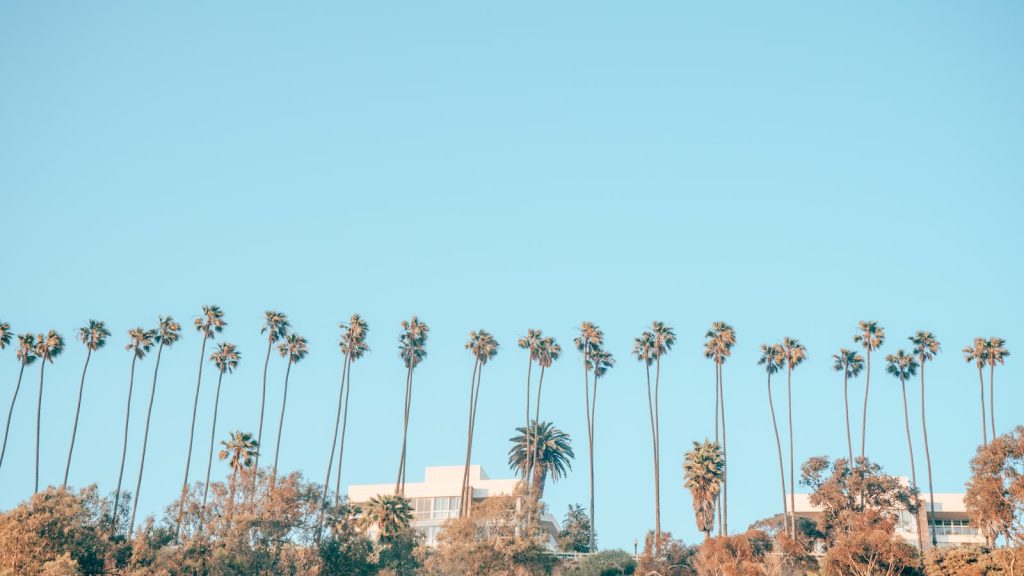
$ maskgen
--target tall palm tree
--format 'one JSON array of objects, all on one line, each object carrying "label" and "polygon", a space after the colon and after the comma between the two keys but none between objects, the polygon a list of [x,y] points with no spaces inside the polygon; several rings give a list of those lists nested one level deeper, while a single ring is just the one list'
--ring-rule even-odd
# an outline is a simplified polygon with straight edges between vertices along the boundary
[{"label": "tall palm tree", "polygon": [[[539,360],[543,337],[542,330],[528,329],[526,336],[520,338],[517,343],[518,347],[527,351],[528,363],[526,386],[525,418],[527,431],[529,428],[530,414],[532,365]],[[529,465],[527,471],[523,477],[527,493],[529,496],[530,490]],[[474,365],[474,380],[475,378],[476,362]]]},{"label": "tall palm tree", "polygon": [[222,310],[217,305],[204,305],[200,316],[194,319],[194,326],[197,332],[202,333],[201,351],[193,409],[184,474],[178,513],[175,530],[175,540],[176,542],[184,512],[184,508],[188,489],[188,481],[193,444],[196,418],[202,379],[202,371],[205,360],[205,347],[208,340],[214,338],[216,334],[221,332],[226,325]]},{"label": "tall palm tree", "polygon": [[127,449],[131,408],[134,384],[134,373],[136,362],[144,358],[151,349],[157,335],[156,331],[138,327],[128,331],[129,342],[124,349],[132,353],[129,385],[126,406],[126,414],[121,457],[114,503],[111,520],[112,528],[116,529],[117,518]]},{"label": "tall palm tree", "polygon": [[539,421],[542,387],[546,369],[551,367],[555,361],[559,359],[562,351],[560,346],[553,337],[545,337],[540,343],[538,355],[538,363],[541,369],[538,381],[537,394],[534,419]]},{"label": "tall palm tree", "polygon": [[835,371],[843,373],[843,385],[845,418],[848,448],[848,466],[853,467],[855,463],[853,455],[852,444],[852,439],[849,416],[848,387],[848,380],[853,377],[857,377],[863,369],[864,365],[864,360],[862,356],[854,351],[841,348],[838,353],[833,355],[833,359],[834,363],[833,368]]},{"label": "tall palm tree", "polygon": [[160,316],[155,340],[158,345],[152,384],[148,406],[136,487],[129,524],[128,539],[132,537],[134,530],[134,523],[140,494],[148,443],[148,435],[155,396],[156,386],[163,347],[170,347],[180,339],[181,325],[173,320],[172,316]]},{"label": "tall palm tree", "polygon": [[376,526],[381,540],[386,541],[399,535],[409,527],[413,518],[411,502],[402,496],[394,495],[379,495],[371,498],[363,508],[363,514],[358,520],[364,531]]},{"label": "tall palm tree", "polygon": [[595,347],[589,355],[590,369],[593,373],[593,395],[591,401],[589,440],[590,513],[589,550],[596,551],[595,530],[595,488],[594,465],[594,444],[596,425],[596,404],[599,379],[606,374],[608,370],[614,366],[615,361],[612,354],[600,347]]},{"label": "tall palm tree", "polygon": [[[911,438],[906,390],[906,380],[916,375],[919,366],[915,357],[901,349],[894,354],[886,355],[887,366],[886,371],[898,379],[901,384],[905,419],[905,424],[911,472],[911,487],[916,493],[917,489],[914,455]],[[919,549],[924,550],[922,531],[920,529],[920,522],[918,519],[918,531]]]},{"label": "tall palm tree", "polygon": [[[584,368],[585,398],[585,409],[588,445],[588,452],[590,456],[590,465],[593,466],[593,430],[591,397],[597,393],[591,389],[590,374],[595,365],[590,356],[601,353],[604,333],[597,325],[584,320],[579,327],[580,334],[574,340],[575,347],[581,354]],[[591,483],[591,496],[593,499],[593,483]]]},{"label": "tall palm tree", "polygon": [[964,348],[962,351],[967,362],[974,362],[978,370],[980,390],[981,406],[981,418],[983,437],[983,446],[987,446],[987,429],[988,425],[985,410],[985,398],[984,389],[983,370],[988,361],[986,344],[988,342],[983,338],[978,337],[973,340],[973,344]]},{"label": "tall palm tree", "polygon": [[410,320],[401,322],[402,330],[399,337],[399,354],[407,369],[407,373],[404,404],[403,429],[402,442],[399,467],[396,482],[395,495],[404,495],[406,472],[406,457],[408,430],[410,417],[413,378],[414,370],[427,356],[426,345],[429,335],[429,326],[419,320],[416,316],[412,316]]},{"label": "tall palm tree", "polygon": [[[533,421],[529,433],[522,428],[516,428],[518,434],[509,440],[514,444],[509,451],[509,466],[513,471],[523,474],[532,463],[532,484],[537,492],[537,498],[542,499],[546,481],[550,477],[553,482],[565,477],[570,470],[572,461],[575,457],[570,436],[549,422],[539,422]],[[527,436],[532,440],[528,445]],[[528,450],[534,453],[528,454]]]},{"label": "tall palm tree", "polygon": [[204,484],[203,507],[205,508],[207,500],[214,450],[217,419],[222,378],[225,373],[232,373],[237,367],[241,357],[236,345],[223,341],[211,355],[210,359],[218,369],[218,376],[211,430],[210,447],[206,477]]},{"label": "tall palm tree", "polygon": [[787,368],[787,395],[788,413],[790,480],[790,509],[792,513],[790,520],[790,536],[796,538],[795,499],[795,470],[793,440],[793,425],[791,383],[791,372],[806,359],[806,349],[797,339],[786,337],[781,344]]},{"label": "tall palm tree", "polygon": [[85,378],[92,352],[102,348],[110,334],[102,321],[89,320],[88,324],[78,330],[77,339],[87,347],[87,354],[82,373],[78,395],[72,433],[62,488],[66,488],[75,442],[80,411],[84,388]]},{"label": "tall palm tree", "polygon": [[229,495],[227,517],[227,525],[231,525],[234,510],[237,481],[239,474],[245,470],[254,466],[255,457],[258,453],[258,444],[251,433],[237,431],[230,433],[229,440],[220,442],[223,448],[218,452],[218,460],[227,460],[232,470],[229,488]]},{"label": "tall palm tree", "polygon": [[860,321],[858,324],[858,333],[854,335],[853,341],[860,344],[866,351],[866,380],[864,406],[862,417],[862,439],[860,457],[865,458],[867,412],[871,371],[871,352],[878,349],[885,342],[885,330],[875,321]]},{"label": "tall palm tree", "polygon": [[484,365],[496,355],[499,348],[499,344],[490,333],[482,329],[478,332],[472,331],[464,348],[470,351],[474,359],[473,376],[471,380],[466,456],[460,495],[460,516],[466,516],[469,512],[472,494],[469,482],[469,470],[470,466],[476,415],[483,369]]},{"label": "tall palm tree", "polygon": [[[366,338],[369,330],[367,322],[358,314],[353,314],[348,323],[340,323],[339,326],[342,330],[339,346],[344,358],[343,364],[341,389],[339,393],[339,402],[334,434],[324,487],[323,500],[326,505],[335,444],[338,440],[339,416],[341,431],[340,445],[338,457],[335,492],[335,505],[339,503],[341,498],[340,489],[341,469],[344,450],[347,421],[348,401],[350,389],[350,378],[351,364],[365,355],[369,350]],[[344,401],[341,400],[344,393]]]},{"label": "tall palm tree", "polygon": [[[256,440],[257,444],[262,446],[262,436],[266,397],[267,373],[273,345],[288,335],[290,327],[286,314],[276,311],[265,311],[265,320],[260,334],[267,334],[267,347],[263,371],[259,421]],[[256,490],[257,478],[259,474],[259,458],[260,454],[258,450],[254,456],[252,487],[249,498],[254,498]]]},{"label": "tall palm tree", "polygon": [[731,350],[736,341],[735,330],[725,322],[714,322],[705,335],[706,341],[704,351],[705,358],[714,360],[716,384],[716,445],[718,441],[719,419],[721,423],[721,442],[720,446],[725,464],[722,477],[722,506],[719,510],[721,532],[727,535],[727,509],[728,494],[727,473],[728,469],[727,462],[726,421],[725,415],[724,396],[723,366],[726,360],[731,354]]},{"label": "tall palm tree", "polygon": [[50,330],[46,335],[40,334],[36,336],[36,356],[41,359],[40,380],[37,405],[35,471],[35,486],[34,493],[38,493],[41,426],[41,411],[43,392],[45,364],[48,360],[51,364],[63,352],[65,344],[62,336],[54,330]]},{"label": "tall palm tree", "polygon": [[986,341],[986,358],[990,368],[989,397],[989,414],[991,426],[991,434],[994,440],[997,436],[995,421],[994,390],[994,372],[996,364],[1004,365],[1004,359],[1011,354],[1005,345],[1007,340],[997,337],[992,337]]},{"label": "tall palm tree", "polygon": [[17,336],[18,344],[16,356],[19,361],[20,365],[19,373],[14,393],[10,405],[5,430],[2,447],[0,447],[0,469],[2,465],[7,443],[14,408],[20,388],[25,367],[32,363],[36,360],[35,347],[35,335],[30,334],[22,334]]},{"label": "tall palm tree", "polygon": [[788,521],[789,515],[787,500],[786,482],[781,444],[774,407],[771,380],[772,375],[778,373],[786,363],[784,350],[780,344],[769,345],[763,344],[760,346],[761,354],[757,365],[763,366],[767,374],[768,382],[768,397],[773,429],[776,441],[780,476],[783,507],[783,518]]},{"label": "tall palm tree", "polygon": [[275,487],[276,481],[281,441],[288,391],[290,371],[291,367],[304,359],[308,354],[308,341],[303,337],[292,332],[283,341],[278,344],[278,353],[287,359],[286,373],[284,384],[282,405],[275,449],[274,463],[272,468],[271,489]]},{"label": "tall palm tree", "polygon": [[687,452],[684,459],[684,475],[685,485],[691,493],[697,528],[705,534],[705,540],[709,538],[715,522],[715,503],[724,480],[725,466],[725,460],[723,452],[716,443],[706,440],[702,443],[693,442],[693,449]]},{"label": "tall palm tree", "polygon": [[654,363],[655,351],[655,335],[651,332],[646,330],[638,337],[634,338],[632,350],[633,356],[639,361],[644,364],[646,377],[646,384],[649,414],[649,420],[652,442],[655,497],[655,515],[656,531],[655,546],[657,547],[660,540],[660,491],[658,459],[659,455],[658,442],[658,432],[654,412],[653,391],[650,366]]},{"label": "tall palm tree", "polygon": [[932,360],[941,349],[940,343],[932,333],[927,331],[917,331],[914,336],[909,338],[913,344],[913,354],[917,356],[920,367],[921,389],[921,409],[922,425],[927,467],[930,498],[931,517],[933,521],[929,523],[933,548],[938,545],[934,526],[935,510],[934,496],[930,456],[925,411],[925,363]]}]

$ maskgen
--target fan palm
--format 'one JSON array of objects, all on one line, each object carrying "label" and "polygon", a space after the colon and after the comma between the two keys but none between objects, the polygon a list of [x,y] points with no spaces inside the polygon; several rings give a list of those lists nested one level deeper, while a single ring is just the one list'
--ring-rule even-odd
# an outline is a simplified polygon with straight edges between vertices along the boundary
[{"label": "fan palm", "polygon": [[399,535],[410,526],[412,519],[412,506],[406,498],[396,495],[379,495],[371,498],[363,508],[363,513],[359,520],[360,525],[364,530],[368,530],[376,526],[381,540],[387,541]]},{"label": "fan palm", "polygon": [[[585,397],[585,408],[588,448],[588,453],[590,457],[590,465],[593,466],[593,425],[592,416],[593,412],[591,398],[596,395],[596,390],[592,390],[590,380],[590,373],[595,365],[590,356],[600,354],[603,343],[603,331],[595,324],[585,321],[579,327],[580,334],[574,340],[575,347],[582,355],[584,369]],[[593,483],[591,483],[591,496],[593,499]],[[593,530],[593,523],[590,528]]]},{"label": "fan palm", "polygon": [[[572,461],[575,457],[570,436],[548,422],[539,422],[533,421],[529,433],[524,428],[517,428],[518,435],[510,439],[513,445],[509,452],[509,467],[520,474],[524,474],[528,466],[532,465],[532,484],[536,490],[538,499],[542,499],[546,480],[550,477],[553,482],[565,477],[570,470]],[[528,444],[527,437],[531,439]]]},{"label": "fan palm", "polygon": [[470,351],[474,358],[473,375],[471,381],[468,424],[466,456],[460,495],[460,516],[468,515],[470,501],[472,494],[469,482],[469,470],[470,466],[476,415],[483,369],[484,365],[496,355],[499,348],[499,344],[490,333],[482,329],[478,332],[472,331],[464,348]]},{"label": "fan palm", "polygon": [[[909,338],[913,344],[913,353],[917,358],[920,365],[921,391],[921,408],[922,426],[926,458],[930,498],[931,518],[935,519],[935,508],[930,455],[925,412],[925,363],[932,360],[941,349],[940,343],[932,333],[927,331],[917,331],[914,336]],[[933,548],[938,545],[933,521],[929,523]]]},{"label": "fan palm", "polygon": [[788,413],[790,480],[790,509],[792,513],[790,519],[790,533],[792,537],[796,537],[795,500],[795,471],[793,439],[793,424],[791,382],[792,371],[806,359],[806,349],[797,339],[786,337],[781,344],[787,368],[787,395]]},{"label": "fan palm", "polygon": [[994,440],[997,435],[995,421],[994,388],[994,371],[997,364],[1004,365],[1004,360],[1011,354],[1005,345],[1007,341],[1003,338],[993,337],[986,341],[985,349],[987,362],[990,368],[989,397],[989,415],[991,426],[991,434]]},{"label": "fan palm", "polygon": [[[654,476],[655,500],[655,511],[656,531],[660,526],[660,502],[659,465],[658,432],[654,412],[653,391],[650,366],[654,363],[656,337],[651,331],[645,331],[638,337],[633,340],[632,355],[645,366],[646,383],[653,456],[652,460]],[[656,547],[660,538],[656,537],[655,542]]]},{"label": "fan palm", "polygon": [[78,393],[72,433],[62,488],[66,488],[74,448],[81,405],[84,389],[85,378],[92,352],[102,348],[110,334],[102,321],[89,320],[88,324],[78,330],[77,339],[87,347],[87,354],[83,369]]},{"label": "fan palm", "polygon": [[129,522],[128,538],[131,538],[134,531],[134,522],[140,494],[148,443],[148,435],[155,396],[157,379],[163,348],[171,346],[180,339],[181,325],[173,320],[172,316],[160,316],[157,331],[155,338],[157,345],[157,351],[144,432],[143,441],[135,494],[132,504],[132,511]]},{"label": "fan palm", "polygon": [[0,321],[0,350],[4,349],[11,343],[13,335],[10,324],[6,322]]},{"label": "fan palm", "polygon": [[725,466],[725,457],[719,446],[715,443],[706,440],[702,443],[694,442],[693,449],[686,453],[683,466],[685,486],[691,493],[697,528],[705,534],[705,539],[710,538],[710,533],[714,526],[715,516],[715,503],[724,480]]},{"label": "fan palm", "polygon": [[17,336],[18,344],[16,356],[20,364],[19,374],[13,396],[10,405],[6,423],[2,447],[0,447],[0,468],[2,468],[13,412],[20,388],[25,367],[32,363],[36,360],[35,347],[35,336],[32,334],[22,334]]},{"label": "fan palm", "polygon": [[539,420],[541,401],[542,386],[546,369],[551,367],[555,361],[559,359],[562,351],[560,346],[553,337],[545,337],[540,343],[538,351],[538,363],[541,369],[538,381],[537,393],[535,411],[535,420]]},{"label": "fan palm", "polygon": [[292,332],[283,341],[278,344],[278,351],[281,356],[287,358],[286,372],[284,384],[282,405],[275,449],[274,463],[272,468],[271,489],[275,487],[276,481],[281,441],[288,391],[290,371],[291,367],[304,359],[308,354],[308,343],[305,338]]},{"label": "fan palm", "polygon": [[246,469],[253,467],[259,446],[252,434],[239,431],[231,432],[228,441],[221,441],[222,448],[217,455],[219,460],[227,460],[232,469],[232,473],[229,488],[229,493],[227,517],[227,523],[229,527],[233,517],[237,480],[240,473]]},{"label": "fan palm", "polygon": [[590,512],[589,551],[596,551],[595,530],[595,489],[594,466],[594,445],[596,425],[596,404],[599,379],[606,374],[608,370],[614,366],[615,361],[612,354],[600,347],[595,347],[589,355],[590,369],[593,373],[593,395],[591,401],[589,440],[589,467],[590,489]]},{"label": "fan palm", "polygon": [[[916,375],[919,365],[915,357],[901,349],[894,354],[886,355],[887,366],[885,371],[897,378],[901,382],[906,434],[910,461],[911,487],[916,493],[917,489],[915,463],[909,423],[908,403],[906,392],[906,380]],[[920,528],[918,531],[919,549],[923,551],[923,537]]]},{"label": "fan palm", "polygon": [[833,355],[833,370],[843,373],[843,384],[845,418],[848,448],[848,466],[853,467],[854,461],[852,447],[852,439],[849,416],[848,389],[848,380],[859,375],[864,366],[864,360],[862,356],[854,351],[841,348],[838,353]]},{"label": "fan palm", "polygon": [[780,476],[783,507],[783,518],[789,519],[787,499],[786,480],[784,470],[783,456],[774,408],[771,381],[772,375],[778,373],[786,363],[784,350],[780,344],[769,345],[763,344],[760,346],[761,354],[757,365],[763,366],[767,374],[768,382],[768,396],[774,434],[775,435]]},{"label": "fan palm", "polygon": [[875,321],[860,321],[858,324],[858,333],[854,335],[853,341],[860,344],[866,351],[866,379],[864,405],[862,416],[862,439],[860,457],[865,457],[866,435],[866,429],[871,370],[871,352],[878,349],[885,342],[885,330]]},{"label": "fan palm", "polygon": [[210,447],[206,477],[204,484],[203,507],[205,508],[208,496],[210,472],[211,472],[215,441],[217,419],[222,378],[225,373],[231,373],[237,368],[241,355],[235,344],[224,342],[219,344],[217,349],[211,354],[210,359],[218,369],[218,375],[211,429]]},{"label": "fan palm", "polygon": [[[528,329],[526,336],[522,337],[517,341],[518,347],[527,351],[528,363],[526,386],[525,418],[527,430],[529,428],[530,416],[531,388],[532,367],[534,362],[539,360],[543,337],[542,330]],[[526,487],[528,495],[530,491],[529,478],[529,471],[524,476],[524,482]],[[474,365],[474,373],[475,375],[476,365]]]},{"label": "fan palm", "polygon": [[154,344],[157,335],[156,331],[138,327],[128,331],[129,342],[124,349],[132,353],[132,358],[130,372],[130,377],[126,407],[126,414],[121,457],[114,503],[112,511],[112,527],[116,530],[116,518],[118,511],[127,449],[131,408],[134,383],[134,373],[136,362],[144,358]]},{"label": "fan palm", "polygon": [[48,360],[51,364],[63,352],[65,344],[62,336],[54,330],[50,330],[46,335],[40,334],[36,336],[36,356],[41,359],[39,391],[37,405],[36,434],[35,461],[35,484],[34,493],[38,493],[41,426],[41,410],[43,394],[45,364]]},{"label": "fan palm", "polygon": [[987,363],[986,339],[978,337],[974,339],[973,344],[964,348],[962,351],[967,362],[974,362],[978,370],[980,390],[981,408],[981,418],[983,437],[983,446],[987,446],[987,420],[986,415],[983,373],[983,369]]},{"label": "fan palm", "polygon": [[341,436],[337,467],[335,497],[335,505],[340,502],[340,486],[342,459],[344,454],[345,434],[347,427],[347,412],[350,387],[350,372],[352,362],[361,358],[370,350],[365,340],[369,331],[368,323],[357,314],[353,314],[348,323],[340,323],[339,327],[342,331],[339,347],[343,355],[342,379],[339,392],[339,401],[331,450],[324,487],[323,498],[325,506],[328,498],[328,489],[335,448],[338,441],[339,425],[340,423]]},{"label": "fan palm", "polygon": [[429,336],[429,326],[422,322],[414,315],[410,320],[401,322],[402,330],[399,337],[399,354],[407,369],[404,407],[402,444],[395,490],[396,495],[404,495],[406,473],[406,458],[408,431],[410,417],[413,377],[415,368],[426,358],[427,354],[425,346]]},{"label": "fan palm", "polygon": [[[262,434],[265,410],[267,373],[273,345],[287,336],[290,326],[286,314],[276,311],[265,311],[265,318],[261,333],[267,335],[267,346],[263,371],[259,421],[256,440],[257,444],[262,446]],[[258,450],[255,454],[253,467],[254,471],[250,496],[254,498],[259,468],[259,459],[260,453]]]},{"label": "fan palm", "polygon": [[726,421],[725,415],[724,396],[723,366],[726,360],[731,354],[731,350],[736,341],[734,328],[723,322],[714,322],[705,335],[706,339],[704,353],[705,357],[714,360],[716,384],[716,445],[718,441],[719,418],[721,422],[721,445],[722,457],[727,462],[723,469],[722,482],[722,506],[719,510],[721,531],[727,536],[727,505],[728,499]]}]

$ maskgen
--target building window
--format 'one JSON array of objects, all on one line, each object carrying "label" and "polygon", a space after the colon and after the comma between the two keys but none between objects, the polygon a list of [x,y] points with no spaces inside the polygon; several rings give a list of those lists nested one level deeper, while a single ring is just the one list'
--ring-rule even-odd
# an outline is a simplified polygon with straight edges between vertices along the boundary
[{"label": "building window", "polygon": [[431,518],[431,510],[432,498],[413,498],[411,503],[414,511],[414,519],[427,519]]},{"label": "building window", "polygon": [[935,535],[975,536],[980,533],[977,528],[970,526],[969,520],[955,519],[953,520],[934,520],[929,524],[935,527]]},{"label": "building window", "polygon": [[446,519],[458,517],[461,497],[437,497],[432,499],[432,511],[430,517],[433,519]]}]

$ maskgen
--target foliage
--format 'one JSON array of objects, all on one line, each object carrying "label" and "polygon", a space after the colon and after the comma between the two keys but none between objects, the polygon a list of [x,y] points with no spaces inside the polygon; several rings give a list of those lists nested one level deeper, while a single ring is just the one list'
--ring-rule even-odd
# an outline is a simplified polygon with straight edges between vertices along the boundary
[{"label": "foliage", "polygon": [[581,505],[569,505],[568,509],[563,521],[561,530],[556,539],[559,550],[566,552],[574,552],[585,553],[591,551],[589,545],[591,524],[588,512]]},{"label": "foliage", "polygon": [[691,494],[698,529],[709,536],[715,521],[715,506],[720,490],[725,471],[725,465],[724,454],[717,443],[706,440],[702,443],[694,442],[693,449],[687,452],[684,459],[684,484]]},{"label": "foliage", "polygon": [[993,439],[987,446],[981,446],[970,464],[972,476],[967,486],[964,502],[972,523],[979,527],[991,546],[1000,534],[1018,546],[1024,545],[1024,426],[1018,426],[1015,430]]},{"label": "foliage", "polygon": [[581,557],[562,572],[563,576],[627,576],[635,574],[637,563],[629,553],[621,550],[607,550],[594,554]]},{"label": "foliage", "polygon": [[655,531],[649,531],[645,537],[643,550],[639,556],[635,573],[639,575],[647,575],[655,573],[661,576],[696,576],[697,572],[692,564],[698,548],[686,546],[682,541],[673,539],[670,532],[661,532],[659,546],[655,546]]},{"label": "foliage", "polygon": [[698,549],[693,560],[693,565],[698,575],[703,576],[760,576],[770,573],[769,566],[772,561],[769,557],[772,547],[772,541],[768,534],[759,530],[748,530],[747,532],[730,536],[722,536],[706,540]]}]

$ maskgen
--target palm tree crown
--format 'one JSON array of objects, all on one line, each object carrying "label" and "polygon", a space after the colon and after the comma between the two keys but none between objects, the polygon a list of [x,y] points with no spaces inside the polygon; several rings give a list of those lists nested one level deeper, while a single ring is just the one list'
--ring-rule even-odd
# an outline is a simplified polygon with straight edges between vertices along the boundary
[{"label": "palm tree crown", "polygon": [[917,331],[914,335],[907,338],[913,343],[912,353],[920,359],[931,361],[937,353],[941,350],[941,346],[934,334],[928,331]]},{"label": "palm tree crown", "polygon": [[595,374],[595,377],[603,377],[610,368],[614,367],[615,360],[612,354],[602,348],[596,348],[588,355],[587,362],[587,368]]},{"label": "palm tree crown", "polygon": [[399,354],[407,368],[415,367],[426,358],[427,354],[425,346],[429,336],[429,326],[422,322],[414,315],[410,320],[401,322],[402,331],[399,338]]},{"label": "palm tree crown", "polygon": [[890,354],[886,356],[887,367],[886,372],[896,377],[902,381],[904,381],[916,375],[919,364],[915,357],[901,349],[894,354]]},{"label": "palm tree crown", "polygon": [[651,331],[654,336],[654,349],[656,357],[659,357],[671,350],[676,341],[676,335],[673,328],[660,321],[653,321]]},{"label": "palm tree crown", "polygon": [[800,343],[798,339],[786,337],[782,343],[783,354],[786,364],[792,369],[794,369],[806,360],[807,355],[805,346]]},{"label": "palm tree crown", "polygon": [[228,459],[230,465],[233,470],[238,471],[252,467],[258,448],[258,444],[252,434],[239,431],[231,432],[228,441],[221,441],[222,448],[218,454],[218,459],[223,460]]},{"label": "palm tree crown", "polygon": [[638,361],[642,362],[649,367],[653,363],[655,352],[655,335],[649,331],[644,331],[640,336],[634,339],[632,353]]},{"label": "palm tree crown", "polygon": [[761,352],[761,356],[758,361],[758,366],[764,366],[767,374],[775,374],[781,370],[786,364],[786,359],[784,351],[780,344],[775,344],[769,345],[765,344],[761,344],[760,348]]},{"label": "palm tree crown", "polygon": [[125,346],[125,350],[131,351],[136,359],[142,359],[151,349],[154,344],[157,335],[156,331],[138,327],[128,331],[129,343]]},{"label": "palm tree crown", "polygon": [[843,372],[846,378],[851,378],[856,377],[860,374],[864,367],[864,358],[857,352],[841,348],[838,353],[833,355],[833,369],[838,372]]},{"label": "palm tree crown", "polygon": [[241,356],[237,349],[236,345],[228,342],[224,342],[219,344],[217,349],[211,354],[210,359],[216,365],[220,372],[232,373],[237,367]]},{"label": "palm tree crown", "polygon": [[342,331],[339,346],[343,354],[353,360],[362,358],[370,349],[366,342],[366,338],[369,330],[367,322],[358,314],[353,314],[348,323],[340,323],[339,327]]},{"label": "palm tree crown", "polygon": [[308,341],[303,337],[297,334],[291,333],[286,336],[284,340],[278,344],[278,351],[281,356],[288,359],[292,364],[297,363],[305,358],[308,354]]},{"label": "palm tree crown", "polygon": [[89,320],[87,326],[79,328],[77,335],[77,339],[85,345],[90,351],[95,351],[101,348],[106,344],[106,340],[111,334],[106,328],[103,321]]},{"label": "palm tree crown", "polygon": [[216,333],[220,333],[227,324],[223,318],[223,312],[218,305],[204,305],[202,308],[202,315],[194,319],[194,324],[197,331],[201,333],[207,338],[214,338]]},{"label": "palm tree crown", "polygon": [[509,466],[515,471],[523,475],[532,465],[534,478],[534,484],[537,488],[538,494],[542,495],[545,482],[549,476],[553,482],[565,476],[571,468],[571,462],[575,457],[570,436],[556,427],[550,422],[540,422],[532,421],[529,436],[525,427],[515,428],[519,434],[510,439],[513,445],[509,452]]},{"label": "palm tree crown", "polygon": [[580,334],[574,340],[575,347],[580,353],[588,354],[593,350],[600,347],[603,343],[604,332],[595,324],[588,321],[583,321],[580,326]]},{"label": "palm tree crown", "polygon": [[10,343],[12,339],[13,334],[9,323],[0,321],[0,350],[5,349]]},{"label": "palm tree crown", "polygon": [[36,336],[35,353],[43,362],[48,361],[52,364],[53,360],[63,352],[65,344],[62,336],[54,330],[49,330],[46,335],[40,334]]},{"label": "palm tree crown", "polygon": [[471,331],[467,342],[464,347],[471,352],[476,360],[480,362],[481,365],[485,364],[497,354],[500,346],[492,334],[482,329],[478,331]]},{"label": "palm tree crown", "polygon": [[885,329],[879,325],[877,321],[859,321],[858,326],[859,332],[853,337],[854,343],[859,343],[867,350],[872,351],[878,349],[885,341]]},{"label": "palm tree crown", "polygon": [[702,443],[694,442],[693,449],[686,453],[683,467],[684,471],[685,487],[691,492],[697,527],[708,536],[713,528],[715,520],[715,503],[720,491],[725,469],[724,457],[718,444],[706,440]]},{"label": "palm tree crown", "polygon": [[541,330],[532,329],[528,329],[526,336],[520,338],[517,342],[518,347],[529,351],[531,361],[538,361],[540,358],[539,351],[542,345],[544,338]]},{"label": "palm tree crown", "polygon": [[156,343],[169,347],[175,343],[180,339],[181,325],[173,320],[173,316],[160,316],[155,338]]},{"label": "palm tree crown", "polygon": [[1011,354],[1005,345],[1007,341],[1003,338],[993,337],[986,341],[985,348],[985,355],[989,366],[994,366],[997,364],[1004,365],[1004,359]]},{"label": "palm tree crown", "polygon": [[553,337],[545,337],[539,342],[539,346],[537,350],[537,360],[540,366],[546,368],[550,368],[554,362],[560,358],[561,350],[560,346]]},{"label": "palm tree crown", "polygon": [[18,344],[18,348],[16,352],[16,357],[22,364],[27,365],[31,364],[36,360],[35,345],[35,336],[32,334],[22,334],[17,336]]},{"label": "palm tree crown", "polygon": [[261,334],[268,334],[268,339],[272,342],[276,342],[285,337],[289,333],[290,324],[285,313],[274,311],[265,311],[265,319],[263,327],[261,329]]},{"label": "palm tree crown", "polygon": [[412,520],[412,506],[406,498],[396,495],[379,495],[371,498],[364,507],[360,522],[361,526],[366,529],[376,526],[382,539],[388,539],[396,536],[409,527]]},{"label": "palm tree crown", "polygon": [[972,344],[962,349],[965,359],[969,363],[974,362],[979,369],[984,367],[988,363],[987,346],[987,341],[983,338],[979,337],[974,339]]},{"label": "palm tree crown", "polygon": [[731,355],[731,350],[736,342],[735,330],[729,325],[723,322],[714,322],[705,335],[706,340],[704,350],[705,358],[711,359],[718,364],[723,364],[727,358]]}]

